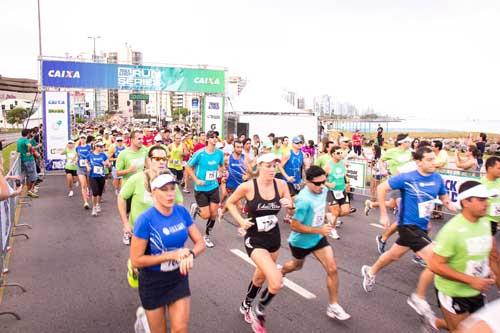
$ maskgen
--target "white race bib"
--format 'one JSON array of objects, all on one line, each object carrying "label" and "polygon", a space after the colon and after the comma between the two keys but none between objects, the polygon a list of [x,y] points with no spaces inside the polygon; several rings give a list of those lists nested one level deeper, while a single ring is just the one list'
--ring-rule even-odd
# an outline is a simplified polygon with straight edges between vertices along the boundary
[{"label": "white race bib", "polygon": [[161,262],[160,270],[163,272],[168,272],[173,271],[179,268],[179,265],[177,261],[173,260],[169,260],[162,263]]},{"label": "white race bib", "polygon": [[344,197],[344,192],[342,191],[336,191],[334,190],[333,192],[335,199],[340,200],[338,199],[343,199]]},{"label": "white race bib", "polygon": [[321,227],[324,223],[325,218],[324,211],[323,213],[319,213],[314,215],[312,223],[312,227]]},{"label": "white race bib", "polygon": [[434,209],[435,201],[436,200],[430,200],[424,202],[418,203],[418,206],[419,218],[425,218],[430,217]]},{"label": "white race bib", "polygon": [[216,180],[217,178],[217,171],[207,171],[206,173],[205,180],[209,181]]},{"label": "white race bib", "polygon": [[489,276],[489,266],[488,259],[485,259],[481,260],[471,260],[467,261],[465,273],[467,275],[481,278],[485,278]]},{"label": "white race bib", "polygon": [[80,159],[79,162],[79,166],[83,168],[85,168],[87,164],[86,165],[86,160]]},{"label": "white race bib", "polygon": [[145,203],[153,205],[153,199],[151,193],[147,191],[145,191],[144,194],[144,201]]},{"label": "white race bib", "polygon": [[489,215],[493,217],[496,217],[500,216],[500,202],[490,203],[490,210]]},{"label": "white race bib", "polygon": [[266,232],[272,229],[277,225],[278,219],[276,215],[267,215],[260,217],[256,217],[257,227],[259,232]]},{"label": "white race bib", "polygon": [[104,168],[101,166],[94,166],[93,169],[93,173],[99,175],[104,175]]},{"label": "white race bib", "polygon": [[131,160],[131,164],[134,166],[139,170],[143,168],[144,166],[144,159],[140,158],[136,158],[136,159]]}]

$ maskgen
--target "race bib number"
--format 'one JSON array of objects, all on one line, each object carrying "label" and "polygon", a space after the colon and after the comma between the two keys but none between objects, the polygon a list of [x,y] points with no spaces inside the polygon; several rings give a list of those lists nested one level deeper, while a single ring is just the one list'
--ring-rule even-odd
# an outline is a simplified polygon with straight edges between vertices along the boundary
[{"label": "race bib number", "polygon": [[181,165],[181,161],[179,160],[173,160],[172,163],[177,166]]},{"label": "race bib number", "polygon": [[293,184],[293,186],[296,191],[300,191],[301,189],[301,185],[299,184]]},{"label": "race bib number", "polygon": [[313,218],[312,225],[312,227],[319,227],[323,225],[324,223],[325,217],[323,213],[321,214],[315,214]]},{"label": "race bib number", "polygon": [[257,217],[256,219],[257,227],[259,232],[266,232],[274,228],[277,224],[278,220],[277,216],[273,215],[266,215],[268,216]]},{"label": "race bib number", "polygon": [[78,163],[79,165],[79,166],[83,168],[86,167],[86,160],[81,159],[81,161],[80,159]]},{"label": "race bib number", "polygon": [[335,199],[340,200],[338,199],[343,199],[344,197],[344,192],[342,191],[333,191],[333,192]]},{"label": "race bib number", "polygon": [[497,203],[491,203],[490,206],[490,211],[489,215],[493,217],[497,217],[500,216],[500,202],[495,202]]},{"label": "race bib number", "polygon": [[485,259],[481,260],[471,260],[467,261],[465,273],[467,275],[481,278],[485,278],[489,276],[489,268],[488,259]]},{"label": "race bib number", "polygon": [[75,163],[73,159],[68,159],[67,162],[67,164],[71,166],[75,165]]},{"label": "race bib number", "polygon": [[207,170],[205,179],[208,181],[216,180],[217,178],[217,171],[208,171]]},{"label": "race bib number", "polygon": [[173,260],[169,260],[162,263],[161,262],[160,270],[163,272],[168,272],[173,271],[179,268],[179,265],[177,261]]},{"label": "race bib number", "polygon": [[419,218],[425,218],[430,217],[434,209],[435,200],[431,200],[419,203],[418,202],[418,206]]},{"label": "race bib number", "polygon": [[142,158],[139,158],[131,160],[131,164],[135,166],[138,169],[142,169],[144,165],[144,160]]},{"label": "race bib number", "polygon": [[94,166],[93,169],[93,173],[99,175],[104,175],[104,168],[101,166]]}]

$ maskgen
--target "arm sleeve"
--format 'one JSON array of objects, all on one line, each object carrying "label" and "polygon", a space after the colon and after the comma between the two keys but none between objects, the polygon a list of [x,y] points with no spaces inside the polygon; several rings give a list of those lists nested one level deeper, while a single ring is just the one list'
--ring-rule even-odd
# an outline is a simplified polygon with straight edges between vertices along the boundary
[{"label": "arm sleeve", "polygon": [[149,239],[150,231],[150,224],[147,218],[147,214],[141,214],[136,221],[134,227],[134,236],[135,236],[139,238],[147,240]]},{"label": "arm sleeve", "polygon": [[445,225],[440,231],[436,237],[435,245],[433,249],[433,252],[443,257],[450,258],[455,252],[455,248],[454,244],[455,234],[449,230]]},{"label": "arm sleeve", "polygon": [[293,216],[293,219],[303,223],[306,217],[308,209],[308,205],[309,206],[307,202],[303,200],[299,200],[301,201],[296,202],[296,207],[295,212]]},{"label": "arm sleeve", "polygon": [[132,197],[135,191],[136,183],[136,182],[138,178],[134,175],[125,183],[121,189],[119,194],[121,198],[126,200]]},{"label": "arm sleeve", "polygon": [[406,174],[402,173],[404,174],[397,175],[390,178],[389,178],[388,182],[392,190],[393,189],[403,189],[404,187],[405,182],[406,178]]}]

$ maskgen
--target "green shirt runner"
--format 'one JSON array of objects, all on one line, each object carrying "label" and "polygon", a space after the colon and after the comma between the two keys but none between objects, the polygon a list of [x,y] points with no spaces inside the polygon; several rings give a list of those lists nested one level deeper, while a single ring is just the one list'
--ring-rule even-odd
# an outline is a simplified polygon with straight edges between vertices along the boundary
[{"label": "green shirt runner", "polygon": [[[500,223],[500,196],[495,196],[497,197],[492,197],[488,199],[488,204],[489,204],[487,212],[487,218],[491,221],[495,222]],[[489,181],[486,177],[482,177],[479,181],[486,186],[488,190],[493,191],[497,191],[500,195],[500,178],[498,178],[494,181]]]},{"label": "green shirt runner", "polygon": [[[449,267],[458,272],[473,276],[485,278],[489,276],[489,257],[492,246],[492,240],[490,223],[487,218],[482,218],[474,223],[467,220],[462,214],[458,214],[447,223],[439,232],[436,237],[435,245],[433,251],[440,256],[447,258]],[[436,289],[448,296],[453,297],[473,297],[479,295],[480,291],[474,289],[468,285],[461,282],[450,280],[435,274],[434,280]]]},{"label": "green shirt runner", "polygon": [[70,150],[66,148],[63,152],[62,154],[67,156],[66,157],[65,169],[70,170],[77,170],[77,153],[75,149]]},{"label": "green shirt runner", "polygon": [[20,153],[22,163],[23,162],[34,161],[34,157],[32,153],[29,150],[28,144],[29,145],[31,145],[31,141],[27,138],[26,137],[22,137],[17,140],[17,152]]},{"label": "green shirt runner", "polygon": [[146,157],[148,152],[146,148],[143,147],[137,151],[134,151],[129,148],[122,151],[119,155],[116,163],[116,167],[118,171],[126,170],[133,165],[135,165],[137,169],[136,172],[123,175],[123,184],[125,184],[130,177],[135,173],[143,171]]},{"label": "green shirt runner", "polygon": [[412,160],[412,155],[410,149],[403,150],[400,148],[396,147],[387,150],[382,156],[381,159],[387,162],[391,175],[395,175],[399,174],[398,169],[408,163]]}]

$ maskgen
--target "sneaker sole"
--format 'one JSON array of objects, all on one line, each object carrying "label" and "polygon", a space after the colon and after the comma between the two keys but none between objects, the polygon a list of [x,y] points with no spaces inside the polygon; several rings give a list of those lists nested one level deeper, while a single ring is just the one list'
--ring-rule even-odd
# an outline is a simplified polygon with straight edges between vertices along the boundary
[{"label": "sneaker sole", "polygon": [[381,256],[385,251],[386,250],[382,251],[381,252],[379,245],[379,240],[377,235],[376,238],[377,250]]},{"label": "sneaker sole", "polygon": [[424,316],[422,312],[419,310],[418,309],[411,300],[411,298],[407,298],[407,303],[418,315],[423,317]]},{"label": "sneaker sole", "polygon": [[253,323],[252,322],[250,317],[247,311],[245,310],[240,306],[239,310],[240,312],[243,316],[244,321],[249,324]]},{"label": "sneaker sole", "polygon": [[337,317],[334,313],[331,313],[327,311],[326,313],[329,318],[336,319],[340,321],[344,321],[349,319],[352,317],[350,316],[349,316],[345,318],[341,318]]}]

